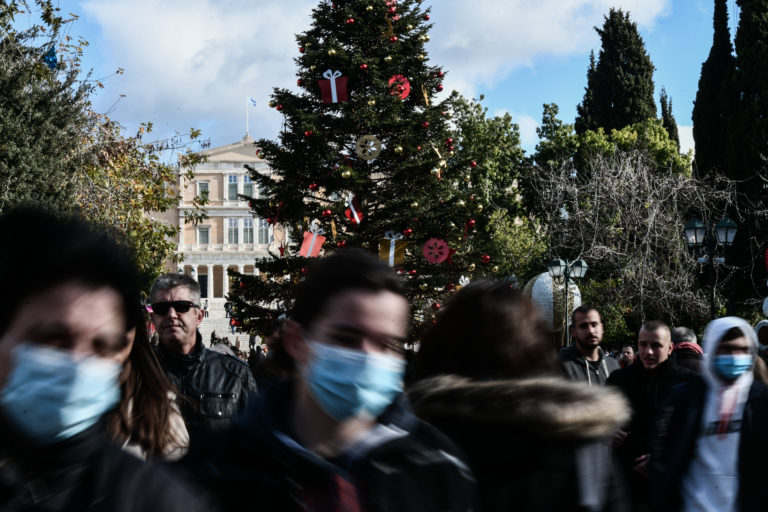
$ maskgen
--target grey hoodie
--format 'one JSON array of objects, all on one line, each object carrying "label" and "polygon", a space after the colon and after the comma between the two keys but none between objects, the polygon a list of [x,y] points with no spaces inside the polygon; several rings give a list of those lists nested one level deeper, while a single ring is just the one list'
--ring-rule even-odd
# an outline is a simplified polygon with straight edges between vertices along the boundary
[{"label": "grey hoodie", "polygon": [[564,376],[569,380],[586,382],[589,386],[596,385],[603,385],[611,373],[620,368],[618,361],[605,355],[602,349],[598,348],[600,359],[600,363],[596,371],[592,369],[589,363],[581,354],[575,346],[561,348],[559,355],[560,362],[562,367]]}]

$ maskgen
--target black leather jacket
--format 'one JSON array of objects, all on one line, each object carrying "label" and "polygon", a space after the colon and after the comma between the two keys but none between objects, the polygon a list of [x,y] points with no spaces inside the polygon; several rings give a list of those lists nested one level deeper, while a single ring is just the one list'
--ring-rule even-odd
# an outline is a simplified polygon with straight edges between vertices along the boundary
[{"label": "black leather jacket", "polygon": [[257,395],[257,385],[247,365],[236,358],[208,350],[203,346],[201,336],[198,331],[196,345],[192,352],[186,355],[168,352],[160,343],[157,352],[160,363],[173,384],[182,396],[179,400],[179,406],[189,432],[191,444],[200,430],[220,430],[228,426],[233,417],[244,411],[249,400]]}]

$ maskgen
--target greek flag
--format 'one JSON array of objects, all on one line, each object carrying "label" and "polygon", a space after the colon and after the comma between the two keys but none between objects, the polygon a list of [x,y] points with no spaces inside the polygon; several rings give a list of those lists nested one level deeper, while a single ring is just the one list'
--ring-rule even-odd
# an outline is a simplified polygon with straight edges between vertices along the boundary
[{"label": "greek flag", "polygon": [[248,100],[252,106],[257,107],[258,105],[256,101],[256,100],[251,97],[248,97]]}]

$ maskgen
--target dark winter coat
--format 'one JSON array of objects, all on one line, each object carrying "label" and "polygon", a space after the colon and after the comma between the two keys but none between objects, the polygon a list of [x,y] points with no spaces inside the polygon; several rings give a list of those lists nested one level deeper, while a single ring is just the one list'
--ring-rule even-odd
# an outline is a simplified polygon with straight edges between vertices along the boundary
[{"label": "dark winter coat", "polygon": [[454,445],[433,427],[421,421],[410,412],[406,399],[402,393],[379,418],[379,424],[363,443],[344,456],[331,460],[321,458],[298,444],[290,434],[288,413],[293,393],[292,382],[287,381],[269,388],[250,406],[247,414],[235,421],[229,431],[210,434],[205,443],[193,444],[188,455],[180,463],[203,484],[214,492],[224,510],[236,510],[256,505],[260,511],[290,512],[295,511],[474,511],[474,482],[467,466],[461,461]]},{"label": "dark winter coat", "polygon": [[430,422],[451,438],[465,454],[478,482],[478,493],[481,511],[519,510],[524,511],[608,511],[627,510],[626,496],[612,459],[608,439],[630,415],[625,401],[618,393],[606,390],[596,393],[584,385],[555,378],[479,381],[452,375],[445,375],[416,382],[408,391],[415,411],[422,419]]},{"label": "dark winter coat", "polygon": [[97,425],[67,440],[48,446],[39,445],[20,434],[4,420],[0,419],[0,511],[7,512],[99,511],[107,512],[152,511],[175,512],[190,512],[215,510],[195,492],[166,469],[149,462],[144,462],[116,446],[101,433],[103,426]]},{"label": "dark winter coat", "polygon": [[[705,379],[698,377],[674,389],[660,411],[656,424],[652,445],[651,481],[653,510],[660,512],[675,512],[681,510],[682,504],[681,490],[683,479],[695,454],[695,448],[702,422],[702,417],[707,391]],[[751,387],[744,411],[739,447],[738,464],[739,480],[738,507],[741,512],[764,511],[766,507],[764,474],[761,470],[768,459],[768,386],[756,380]]]},{"label": "dark winter coat", "polygon": [[160,343],[157,349],[158,358],[162,367],[176,388],[187,400],[179,399],[179,406],[190,436],[190,444],[194,443],[200,432],[208,430],[221,430],[227,427],[235,416],[245,410],[250,399],[257,395],[257,386],[248,366],[237,358],[218,353],[205,348],[198,331],[196,345],[192,352],[186,355],[168,352]]},{"label": "dark winter coat", "polygon": [[604,384],[608,378],[612,373],[620,368],[618,361],[611,357],[606,356],[602,349],[598,348],[600,359],[600,363],[595,371],[590,364],[578,350],[574,345],[560,349],[559,356],[564,375],[569,380],[583,382],[591,386]]}]

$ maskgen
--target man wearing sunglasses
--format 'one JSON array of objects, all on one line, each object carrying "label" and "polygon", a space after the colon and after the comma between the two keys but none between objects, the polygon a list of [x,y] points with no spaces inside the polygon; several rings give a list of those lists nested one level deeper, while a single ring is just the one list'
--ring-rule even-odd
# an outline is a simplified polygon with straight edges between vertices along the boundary
[{"label": "man wearing sunglasses", "polygon": [[202,432],[221,429],[227,426],[232,418],[245,409],[248,400],[257,394],[256,383],[247,365],[235,358],[206,349],[203,345],[201,336],[197,329],[205,315],[200,306],[200,287],[195,280],[183,274],[168,273],[160,276],[154,284],[150,293],[153,323],[159,335],[160,341],[157,352],[161,365],[177,389],[188,400],[180,400],[179,405],[190,435],[190,443]]}]

